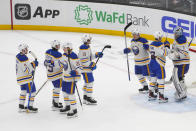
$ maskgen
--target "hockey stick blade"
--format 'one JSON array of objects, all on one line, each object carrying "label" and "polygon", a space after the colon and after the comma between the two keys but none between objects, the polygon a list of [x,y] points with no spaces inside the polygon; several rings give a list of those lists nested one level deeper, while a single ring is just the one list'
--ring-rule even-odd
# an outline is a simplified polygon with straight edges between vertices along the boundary
[{"label": "hockey stick blade", "polygon": [[103,48],[111,48],[111,45],[107,45]]},{"label": "hockey stick blade", "polygon": [[132,22],[131,22],[127,24],[124,29],[124,33],[126,31],[128,27],[132,25]]},{"label": "hockey stick blade", "polygon": [[34,53],[31,51],[28,52],[36,59],[38,58],[36,57],[35,53]]}]

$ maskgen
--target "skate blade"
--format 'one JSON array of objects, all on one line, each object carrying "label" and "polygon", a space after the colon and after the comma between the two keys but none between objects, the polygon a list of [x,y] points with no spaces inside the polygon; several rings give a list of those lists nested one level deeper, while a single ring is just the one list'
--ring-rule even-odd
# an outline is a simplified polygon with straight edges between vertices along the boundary
[{"label": "skate blade", "polygon": [[27,108],[26,113],[37,113],[39,111],[35,111],[29,110]]},{"label": "skate blade", "polygon": [[168,101],[169,100],[165,100],[163,101],[159,101],[160,105],[162,103],[167,103]]},{"label": "skate blade", "polygon": [[97,105],[97,103],[91,103],[87,102],[84,104],[89,105]]},{"label": "skate blade", "polygon": [[70,111],[65,111],[67,112],[60,112],[60,114],[66,114]]},{"label": "skate blade", "polygon": [[148,98],[148,101],[154,101],[158,98]]},{"label": "skate blade", "polygon": [[67,116],[68,119],[75,118],[79,116],[76,114],[72,116]]},{"label": "skate blade", "polygon": [[19,109],[18,112],[21,113],[27,112],[26,111],[26,109]]},{"label": "skate blade", "polygon": [[148,94],[150,92],[146,91],[139,91],[140,94]]},{"label": "skate blade", "polygon": [[52,107],[52,111],[61,111],[59,110],[63,108],[60,108]]}]

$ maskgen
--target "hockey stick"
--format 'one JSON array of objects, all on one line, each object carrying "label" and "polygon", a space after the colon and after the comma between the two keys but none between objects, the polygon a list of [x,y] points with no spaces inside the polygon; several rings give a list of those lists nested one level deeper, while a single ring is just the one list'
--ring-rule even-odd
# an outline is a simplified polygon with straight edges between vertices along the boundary
[{"label": "hockey stick", "polygon": [[189,43],[189,48],[193,40],[193,37]]},{"label": "hockey stick", "polygon": [[[107,45],[103,47],[105,48],[102,49],[102,54],[103,52],[106,48],[111,48],[111,45]],[[95,63],[96,66],[100,58],[99,56]]]},{"label": "hockey stick", "polygon": [[[31,95],[31,90],[32,86],[34,83],[34,77],[36,69],[36,65],[34,71],[32,78],[32,84],[29,86],[31,86],[29,92],[29,96],[27,108],[27,114],[29,112],[29,108]],[[28,52],[33,56],[36,61],[37,59],[37,58],[35,54],[31,51]]]},{"label": "hockey stick", "polygon": [[[76,82],[75,84],[76,88],[78,97],[79,98],[80,104],[83,110],[83,105],[81,101],[81,99],[77,86]],[[68,61],[70,66],[71,72],[72,70],[70,59],[70,50],[68,50]],[[75,76],[74,78],[74,83],[75,81]]]},{"label": "hockey stick", "polygon": [[49,80],[46,80],[39,89],[36,94],[36,97],[41,90],[46,84],[48,81]]},{"label": "hockey stick", "polygon": [[[127,24],[124,29],[124,33],[125,45],[126,49],[128,47],[127,44],[126,35],[126,31],[128,28],[129,27],[132,25],[132,22],[131,22]],[[130,80],[130,72],[129,65],[128,54],[126,54],[127,58],[127,62],[128,74],[129,82]]]}]

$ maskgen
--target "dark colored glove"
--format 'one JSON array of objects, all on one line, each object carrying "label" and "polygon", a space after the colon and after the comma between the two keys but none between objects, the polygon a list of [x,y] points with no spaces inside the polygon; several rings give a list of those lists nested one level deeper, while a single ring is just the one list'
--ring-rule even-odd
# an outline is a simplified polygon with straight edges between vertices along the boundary
[{"label": "dark colored glove", "polygon": [[37,58],[35,61],[31,62],[31,64],[33,67],[33,68],[37,67],[39,63],[38,64]]},{"label": "dark colored glove", "polygon": [[34,62],[36,67],[37,67],[39,63],[36,58]]},{"label": "dark colored glove", "polygon": [[165,41],[164,44],[164,46],[170,49],[170,43],[167,41]]},{"label": "dark colored glove", "polygon": [[125,48],[124,50],[124,54],[127,54],[131,52],[132,51],[128,48]]},{"label": "dark colored glove", "polygon": [[97,57],[102,58],[103,57],[103,53],[101,52],[96,52],[96,58],[99,58]]},{"label": "dark colored glove", "polygon": [[94,62],[90,62],[92,63],[88,66],[92,69],[90,70],[95,70],[96,68],[96,64]]},{"label": "dark colored glove", "polygon": [[76,77],[77,75],[77,74],[76,70],[72,70],[71,72],[70,70],[70,74],[72,77]]}]

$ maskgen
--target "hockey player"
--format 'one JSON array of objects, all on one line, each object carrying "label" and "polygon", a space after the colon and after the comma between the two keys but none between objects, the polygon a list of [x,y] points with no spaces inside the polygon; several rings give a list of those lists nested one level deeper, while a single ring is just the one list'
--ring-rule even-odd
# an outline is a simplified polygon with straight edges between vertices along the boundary
[{"label": "hockey player", "polygon": [[30,62],[27,56],[28,52],[28,45],[24,44],[20,44],[18,47],[18,48],[20,52],[16,56],[16,68],[17,82],[20,86],[21,87],[21,91],[19,101],[19,112],[23,112],[27,110],[26,109],[24,105],[25,104],[26,96],[27,93],[31,93],[29,105],[29,107],[27,107],[30,113],[31,112],[37,112],[38,110],[38,108],[34,108],[33,106],[34,100],[36,93],[36,89],[35,85],[33,81],[33,74],[35,69],[38,65],[38,61],[36,60],[32,62]]},{"label": "hockey player", "polygon": [[92,60],[99,57],[100,58],[104,57],[102,52],[97,52],[93,54],[90,47],[91,41],[91,36],[87,34],[86,33],[82,39],[83,43],[80,47],[79,50],[79,58],[83,67],[83,71],[82,72],[83,78],[85,83],[83,89],[84,93],[83,98],[83,103],[89,105],[97,104],[97,101],[92,97],[93,89],[93,81],[94,83],[93,70],[97,69],[95,64]]},{"label": "hockey player", "polygon": [[156,86],[156,83],[158,83],[158,89],[159,103],[163,103],[168,102],[168,98],[164,96],[164,92],[165,74],[165,69],[166,57],[167,53],[169,50],[170,45],[168,41],[167,41],[164,43],[161,42],[163,35],[161,32],[156,32],[154,35],[155,39],[156,40],[151,43],[149,48],[151,56],[150,67],[150,75],[151,77],[149,89],[149,101],[151,100],[155,100],[157,97],[158,96],[154,94],[154,90]]},{"label": "hockey player", "polygon": [[52,48],[46,51],[45,55],[45,59],[44,64],[46,66],[47,72],[47,77],[49,81],[51,81],[54,87],[53,90],[53,95],[52,108],[53,110],[57,110],[63,107],[62,103],[59,102],[59,96],[62,85],[63,68],[61,65],[59,60],[62,58],[62,54],[58,51],[60,48],[60,42],[56,40],[55,40],[51,42],[51,46]]},{"label": "hockey player", "polygon": [[174,30],[174,34],[175,40],[174,44],[172,45],[171,54],[170,52],[169,56],[173,61],[174,66],[173,77],[174,87],[175,85],[176,91],[175,96],[176,100],[180,100],[186,98],[187,96],[187,88],[184,81],[185,75],[188,72],[189,68],[190,61],[189,50],[189,45],[186,38],[183,34],[183,29],[180,27],[176,27]]},{"label": "hockey player", "polygon": [[64,78],[62,86],[62,89],[64,97],[65,107],[59,111],[62,113],[67,113],[68,118],[69,117],[72,117],[77,116],[77,108],[76,103],[75,90],[77,81],[79,81],[81,77],[81,73],[82,67],[79,60],[77,55],[73,51],[72,44],[68,42],[69,43],[65,43],[62,47],[64,51],[63,58],[62,56],[61,62],[64,68]]},{"label": "hockey player", "polygon": [[139,31],[136,29],[132,31],[133,39],[131,40],[131,44],[130,48],[125,48],[124,50],[124,54],[130,53],[131,51],[134,55],[135,63],[135,73],[139,81],[143,86],[144,87],[139,89],[139,92],[142,93],[148,92],[148,85],[146,81],[146,77],[147,78],[149,79],[150,73],[149,69],[149,65],[150,59],[148,51],[149,49],[148,41],[144,38],[141,37]]}]

